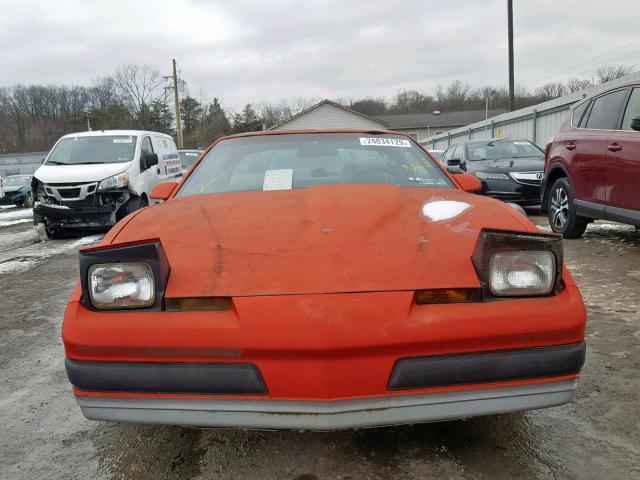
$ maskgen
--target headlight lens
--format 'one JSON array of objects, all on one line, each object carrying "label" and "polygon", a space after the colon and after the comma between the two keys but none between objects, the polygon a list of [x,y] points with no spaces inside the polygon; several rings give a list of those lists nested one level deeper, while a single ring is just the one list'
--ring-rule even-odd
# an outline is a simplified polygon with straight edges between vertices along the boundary
[{"label": "headlight lens", "polygon": [[126,171],[122,173],[109,177],[101,181],[98,187],[98,190],[104,190],[124,187],[128,185],[129,175]]},{"label": "headlight lens", "polygon": [[489,285],[491,293],[496,296],[521,296],[544,295],[551,293],[554,285],[555,273],[555,259],[553,253],[546,251],[509,251],[511,252],[494,253],[491,258],[489,268]]},{"label": "headlight lens", "polygon": [[107,264],[97,264],[90,267],[89,272],[89,290],[91,301],[95,308],[102,309],[141,308],[152,306],[155,301],[154,277],[151,267],[145,263],[111,263]]},{"label": "headlight lens", "polygon": [[475,172],[475,176],[478,178],[483,179],[503,179],[508,180],[508,176],[506,174],[496,173],[479,172]]}]

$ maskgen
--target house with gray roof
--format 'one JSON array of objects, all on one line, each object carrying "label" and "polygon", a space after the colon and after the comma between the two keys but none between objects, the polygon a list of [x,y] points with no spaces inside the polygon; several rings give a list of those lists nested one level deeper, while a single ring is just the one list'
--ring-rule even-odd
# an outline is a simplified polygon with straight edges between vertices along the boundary
[{"label": "house with gray roof", "polygon": [[[376,116],[375,118],[388,125],[388,129],[392,130],[405,132],[418,140],[442,133],[474,123],[485,119],[486,114],[485,110],[471,110],[469,111],[460,111],[442,112],[438,114],[432,113],[406,114],[397,114]],[[503,109],[496,109],[488,112],[488,118],[507,112]]]}]

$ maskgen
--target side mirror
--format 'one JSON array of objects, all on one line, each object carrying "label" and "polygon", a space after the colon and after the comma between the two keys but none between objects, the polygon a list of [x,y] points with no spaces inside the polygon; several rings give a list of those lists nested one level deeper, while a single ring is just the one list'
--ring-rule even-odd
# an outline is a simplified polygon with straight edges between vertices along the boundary
[{"label": "side mirror", "polygon": [[162,182],[155,185],[150,192],[149,195],[150,199],[166,201],[171,195],[175,189],[179,182]]},{"label": "side mirror", "polygon": [[640,131],[640,116],[637,116],[632,118],[630,126],[633,130],[638,131]]},{"label": "side mirror", "polygon": [[447,166],[460,166],[461,162],[462,161],[458,158],[453,158],[448,160],[447,161]]},{"label": "side mirror", "polygon": [[158,164],[158,155],[155,153],[150,153],[148,154],[147,154],[141,158],[141,170],[145,170],[153,166]]},{"label": "side mirror", "polygon": [[465,171],[463,170],[458,166],[448,166],[447,169],[448,172],[455,175],[464,174],[465,174]]},{"label": "side mirror", "polygon": [[467,192],[474,193],[478,193],[482,191],[482,182],[476,177],[472,175],[468,174],[459,174],[455,175],[454,179],[463,190]]}]

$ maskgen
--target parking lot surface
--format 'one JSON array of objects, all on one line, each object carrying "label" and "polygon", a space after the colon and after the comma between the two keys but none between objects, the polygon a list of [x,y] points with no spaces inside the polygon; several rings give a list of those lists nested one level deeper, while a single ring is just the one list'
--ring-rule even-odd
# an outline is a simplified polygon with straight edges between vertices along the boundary
[{"label": "parking lot surface", "polygon": [[[100,239],[97,235],[34,244],[29,209],[0,209],[0,452],[0,479],[67,478],[134,479],[295,479],[300,480],[380,478],[385,479],[482,479],[539,478],[563,479],[640,478],[640,233],[630,226],[599,222],[590,226],[582,240],[565,240],[565,261],[580,287],[588,310],[588,352],[577,395],[571,404],[546,410],[419,425],[333,433],[214,430],[91,422],[84,419],[73,398],[65,373],[60,328],[65,306],[78,273],[77,250]],[[546,218],[534,216],[532,221],[547,229]]]}]

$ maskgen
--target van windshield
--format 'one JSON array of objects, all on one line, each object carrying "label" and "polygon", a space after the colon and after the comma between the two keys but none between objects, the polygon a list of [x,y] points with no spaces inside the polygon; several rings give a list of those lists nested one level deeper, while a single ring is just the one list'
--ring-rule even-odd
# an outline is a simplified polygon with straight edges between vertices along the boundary
[{"label": "van windshield", "polygon": [[58,165],[96,164],[130,162],[134,158],[137,136],[121,135],[115,135],[111,136],[83,136],[63,138],[56,145],[47,159],[46,164]]}]

